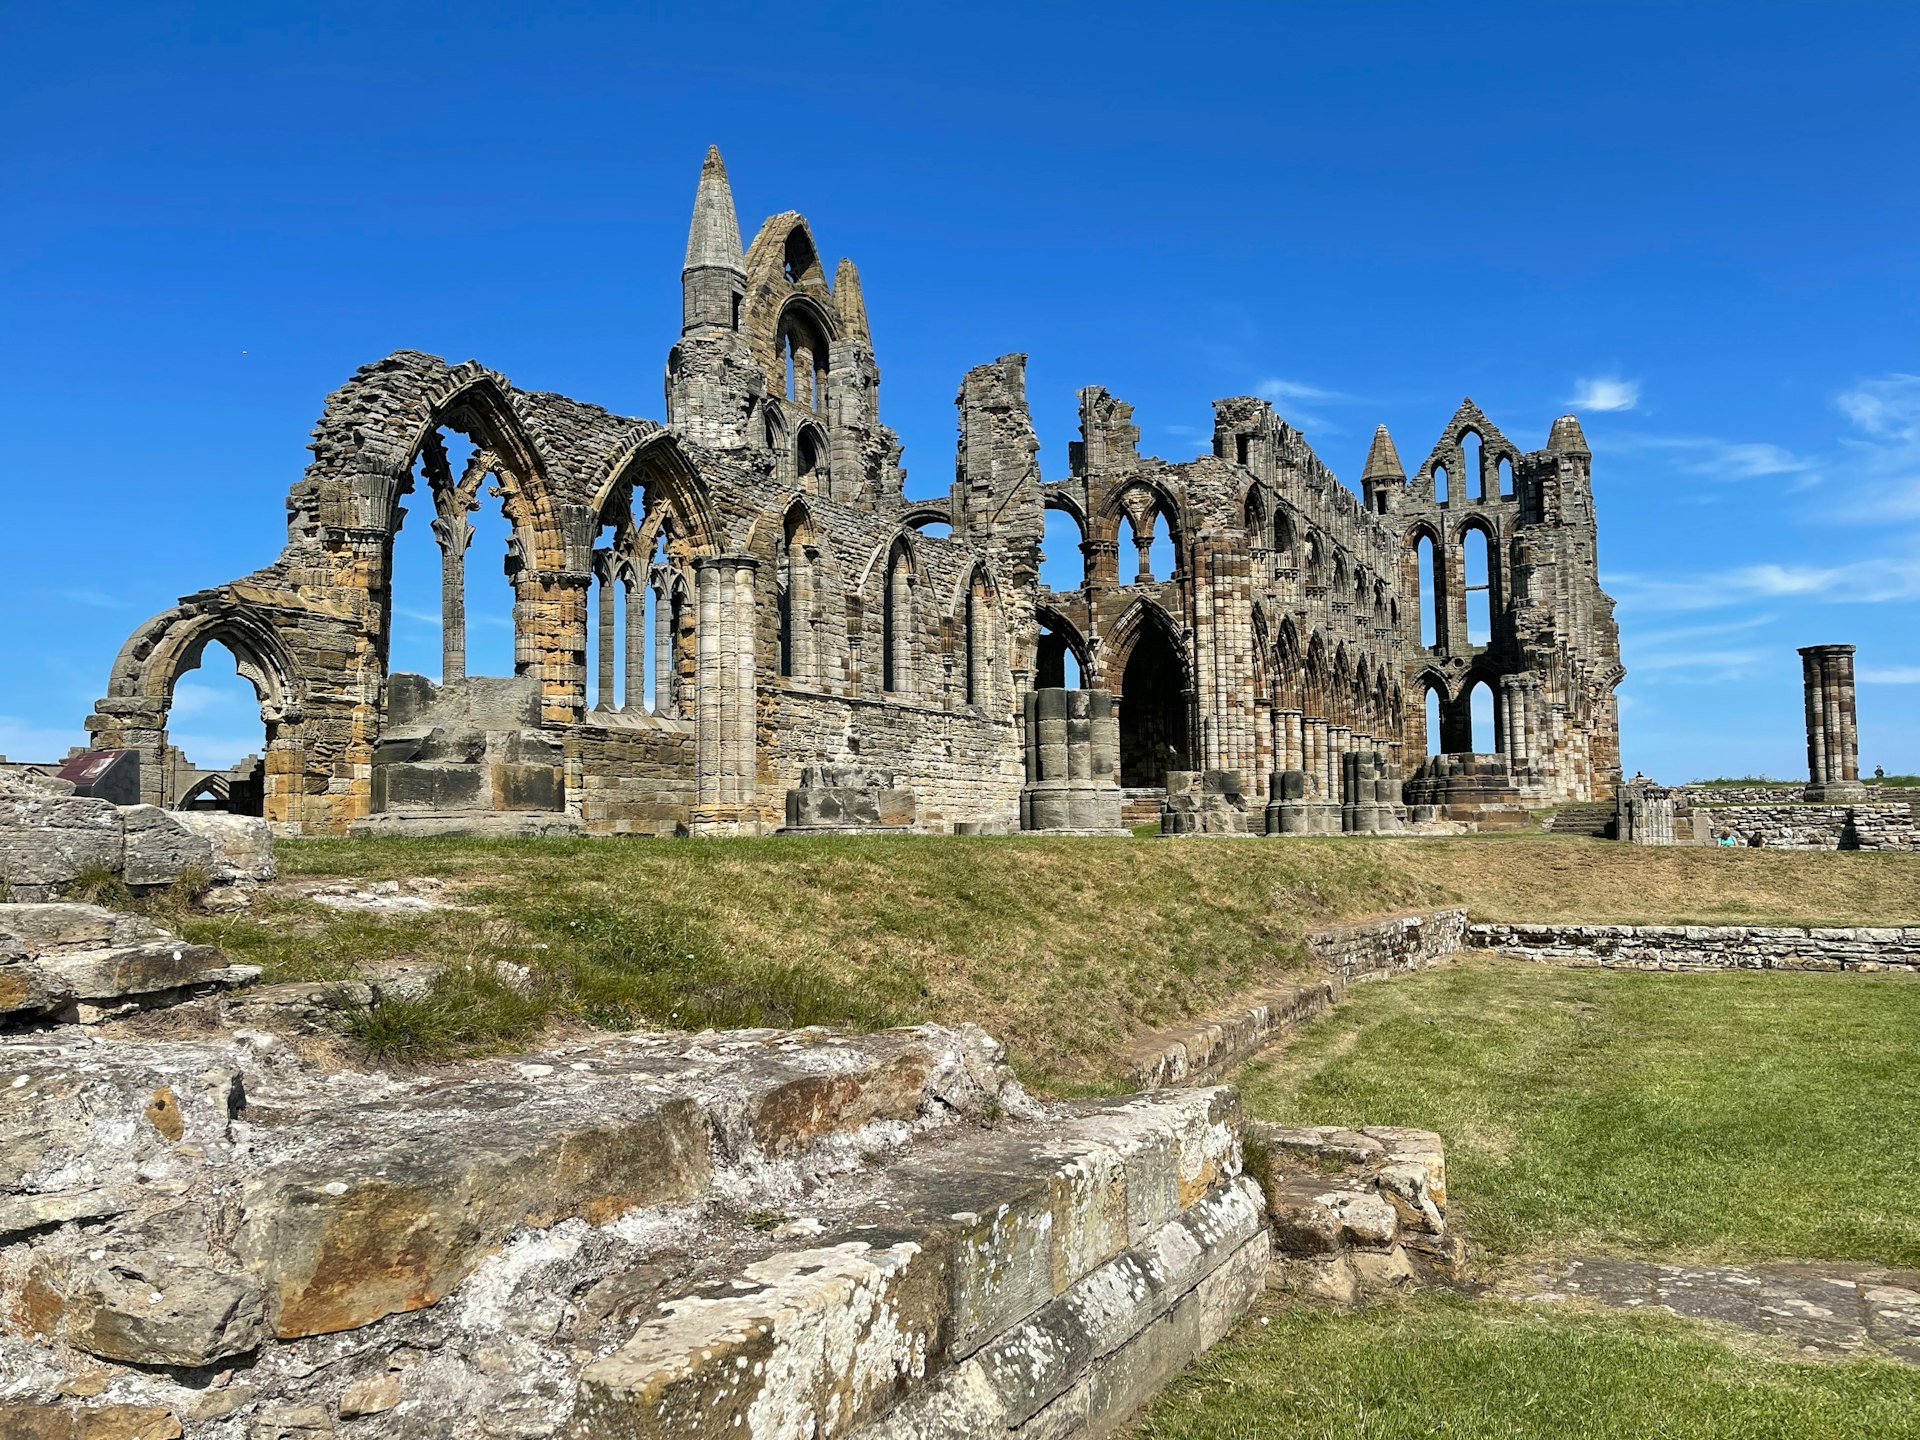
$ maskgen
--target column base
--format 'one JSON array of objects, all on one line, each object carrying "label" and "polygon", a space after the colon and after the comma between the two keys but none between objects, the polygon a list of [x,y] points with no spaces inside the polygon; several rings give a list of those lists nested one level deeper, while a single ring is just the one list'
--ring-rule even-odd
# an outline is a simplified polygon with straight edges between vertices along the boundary
[{"label": "column base", "polygon": [[1265,833],[1269,835],[1293,836],[1339,835],[1342,831],[1342,807],[1337,804],[1321,802],[1284,801],[1267,805],[1265,812]]}]

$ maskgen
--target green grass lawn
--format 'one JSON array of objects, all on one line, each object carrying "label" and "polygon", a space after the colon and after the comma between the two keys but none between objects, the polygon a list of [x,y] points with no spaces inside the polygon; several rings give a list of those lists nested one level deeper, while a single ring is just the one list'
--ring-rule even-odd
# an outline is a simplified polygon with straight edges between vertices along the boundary
[{"label": "green grass lawn", "polygon": [[1483,1258],[1587,1249],[1698,1259],[1834,1258],[1920,1267],[1920,984],[1909,977],[1773,973],[1697,975],[1558,970],[1479,960],[1451,969],[1358,989],[1340,1009],[1308,1026],[1284,1049],[1240,1073],[1250,1113],[1282,1122],[1401,1124],[1437,1130],[1446,1141],[1453,1213]]},{"label": "green grass lawn", "polygon": [[1745,1340],[1725,1341],[1704,1326],[1648,1314],[1587,1314],[1432,1294],[1359,1311],[1272,1308],[1264,1325],[1249,1321],[1154,1401],[1131,1435],[1137,1440],[1491,1440],[1898,1440],[1920,1435],[1920,1370],[1883,1362],[1797,1363]]}]

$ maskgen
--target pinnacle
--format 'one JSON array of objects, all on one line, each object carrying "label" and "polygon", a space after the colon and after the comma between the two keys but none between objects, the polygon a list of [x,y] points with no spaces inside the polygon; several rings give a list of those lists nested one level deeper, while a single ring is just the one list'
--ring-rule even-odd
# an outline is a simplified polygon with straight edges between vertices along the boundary
[{"label": "pinnacle", "polygon": [[1404,481],[1406,476],[1397,450],[1385,424],[1381,424],[1376,429],[1363,471],[1362,480],[1383,480]]},{"label": "pinnacle", "polygon": [[744,257],[733,199],[725,166],[717,146],[710,146],[702,166],[686,253],[684,269],[715,268],[744,273]]},{"label": "pinnacle", "polygon": [[1551,451],[1562,453],[1591,455],[1591,453],[1582,428],[1576,416],[1570,413],[1557,418],[1551,427],[1547,448]]},{"label": "pinnacle", "polygon": [[850,336],[863,340],[871,339],[862,287],[857,269],[851,259],[843,257],[838,264],[834,285],[834,296],[843,321]]}]

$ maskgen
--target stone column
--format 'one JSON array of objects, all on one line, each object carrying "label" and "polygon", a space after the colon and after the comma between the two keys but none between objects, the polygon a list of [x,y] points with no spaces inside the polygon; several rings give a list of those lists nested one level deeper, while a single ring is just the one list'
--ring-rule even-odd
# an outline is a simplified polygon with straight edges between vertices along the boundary
[{"label": "stone column", "polygon": [[1114,834],[1125,833],[1121,820],[1124,798],[1118,783],[1118,729],[1109,692],[1051,687],[1027,693],[1023,698],[1027,781],[1021,792],[1021,829],[1031,831]]},{"label": "stone column", "polygon": [[1865,790],[1859,779],[1857,753],[1857,723],[1853,657],[1855,646],[1836,644],[1801,648],[1808,742],[1809,782],[1803,795],[1808,801],[1847,802],[1865,798]]},{"label": "stone column", "polygon": [[626,669],[622,709],[629,713],[643,713],[645,709],[645,589],[629,575],[623,580],[625,617]]},{"label": "stone column", "polygon": [[[658,582],[650,581],[654,604],[654,714],[662,716],[676,715],[677,684],[673,606],[670,581],[663,576]],[[702,591],[696,602],[696,653],[703,649],[707,623],[707,602]]]},{"label": "stone column", "polygon": [[464,585],[464,556],[474,534],[474,528],[457,509],[447,508],[430,525],[442,553],[442,685],[464,679],[465,641]]},{"label": "stone column", "polygon": [[595,555],[594,580],[597,587],[596,697],[593,710],[603,712],[613,710],[616,672],[615,629],[616,623],[613,560],[609,553],[602,551]]}]

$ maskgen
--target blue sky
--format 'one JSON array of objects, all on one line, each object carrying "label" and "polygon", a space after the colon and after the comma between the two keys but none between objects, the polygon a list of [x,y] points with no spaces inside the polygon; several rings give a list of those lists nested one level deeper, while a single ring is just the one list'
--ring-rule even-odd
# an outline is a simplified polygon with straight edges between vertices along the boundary
[{"label": "blue sky", "polygon": [[[1920,332],[1918,7],[1886,5],[1176,6],[458,5],[13,5],[0,18],[10,80],[0,97],[0,416],[9,535],[0,586],[0,754],[43,759],[71,746],[125,633],[179,596],[267,563],[284,539],[283,500],[324,397],[358,365],[403,345],[486,362],[519,383],[658,417],[691,194],[706,144],[723,147],[745,226],[788,207],[807,213],[824,250],[859,263],[884,376],[882,415],[904,435],[911,494],[943,492],[952,475],[955,388],[969,364],[1024,350],[1047,476],[1064,475],[1077,386],[1099,382],[1135,405],[1145,450],[1178,460],[1203,448],[1215,396],[1263,393],[1355,484],[1373,424],[1386,421],[1411,466],[1468,394],[1523,448],[1539,447],[1555,414],[1577,408],[1593,445],[1604,582],[1622,603],[1625,763],[1673,780],[1709,773],[1804,773],[1796,645],[1858,643],[1863,764],[1920,771]],[[227,762],[260,742],[243,684],[212,662],[182,682],[174,733],[196,759]],[[420,524],[403,537],[402,608],[431,612],[436,576]],[[475,663],[505,640],[504,602],[475,626]],[[430,642],[401,626],[395,661],[433,670]]]}]

